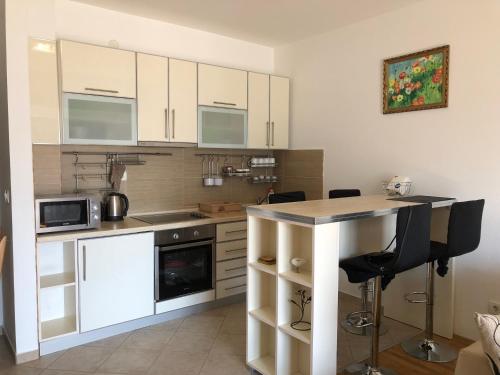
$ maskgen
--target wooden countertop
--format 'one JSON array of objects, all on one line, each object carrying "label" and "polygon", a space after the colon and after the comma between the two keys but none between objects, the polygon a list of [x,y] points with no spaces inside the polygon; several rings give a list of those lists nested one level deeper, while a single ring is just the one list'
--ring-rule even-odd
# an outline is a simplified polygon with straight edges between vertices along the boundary
[{"label": "wooden countertop", "polygon": [[[97,229],[63,232],[43,234],[37,235],[37,243],[64,241],[68,241],[80,239],[104,237],[111,236],[138,233],[181,228],[186,227],[210,224],[218,224],[228,222],[243,221],[247,219],[247,215],[244,209],[236,212],[218,213],[203,213],[207,218],[168,224],[152,225],[130,217],[126,217],[123,221],[115,222],[102,222],[101,227]],[[193,211],[198,211],[195,209],[189,210],[181,210],[172,212]]]},{"label": "wooden countertop", "polygon": [[[371,217],[387,215],[396,213],[402,207],[417,205],[421,203],[408,202],[388,200],[395,197],[384,195],[371,195],[365,196],[334,199],[315,200],[309,201],[268,205],[254,206],[247,207],[247,214],[275,219],[312,225],[316,225]],[[453,197],[442,201],[432,203],[432,208],[450,206],[455,200]]]}]

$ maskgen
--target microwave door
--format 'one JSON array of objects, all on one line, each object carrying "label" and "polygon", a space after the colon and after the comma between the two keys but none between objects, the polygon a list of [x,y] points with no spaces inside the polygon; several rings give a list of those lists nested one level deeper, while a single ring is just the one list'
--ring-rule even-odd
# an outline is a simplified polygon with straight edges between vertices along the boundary
[{"label": "microwave door", "polygon": [[51,232],[60,231],[62,227],[66,230],[75,230],[88,228],[89,218],[89,204],[87,199],[81,199],[83,200],[43,201],[39,202],[37,208],[37,229],[41,232]]}]

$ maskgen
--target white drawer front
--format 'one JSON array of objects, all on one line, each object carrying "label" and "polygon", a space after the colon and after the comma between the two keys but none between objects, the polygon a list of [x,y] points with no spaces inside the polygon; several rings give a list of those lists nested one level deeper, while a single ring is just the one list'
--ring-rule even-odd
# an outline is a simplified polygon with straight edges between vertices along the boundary
[{"label": "white drawer front", "polygon": [[236,222],[220,224],[217,225],[217,242],[229,241],[247,238],[247,221],[239,221],[241,222]]},{"label": "white drawer front", "polygon": [[226,297],[238,294],[245,293],[247,288],[247,280],[246,276],[243,276],[216,282],[216,299],[220,299]]},{"label": "white drawer front", "polygon": [[217,243],[216,248],[216,260],[219,261],[243,257],[246,257],[247,253],[247,240],[245,239],[243,240],[239,240],[220,243]]},{"label": "white drawer front", "polygon": [[221,280],[238,276],[246,275],[247,259],[243,258],[225,261],[221,262],[217,262],[216,267],[216,280]]}]

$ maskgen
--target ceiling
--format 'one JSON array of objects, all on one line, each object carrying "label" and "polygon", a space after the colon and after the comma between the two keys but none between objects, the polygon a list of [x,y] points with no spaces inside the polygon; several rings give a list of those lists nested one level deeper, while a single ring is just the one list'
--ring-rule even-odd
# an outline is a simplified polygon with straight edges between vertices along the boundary
[{"label": "ceiling", "polygon": [[76,1],[100,7],[189,27],[269,46],[277,46],[295,41],[382,14],[414,3],[421,0],[200,0],[76,0]]}]

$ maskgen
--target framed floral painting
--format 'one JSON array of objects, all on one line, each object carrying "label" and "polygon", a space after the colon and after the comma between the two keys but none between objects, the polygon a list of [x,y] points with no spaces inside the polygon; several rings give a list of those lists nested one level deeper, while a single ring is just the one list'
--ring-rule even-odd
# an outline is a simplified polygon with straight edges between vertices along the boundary
[{"label": "framed floral painting", "polygon": [[448,107],[448,78],[449,56],[449,46],[443,46],[432,49],[384,60],[383,109],[384,114]]}]

